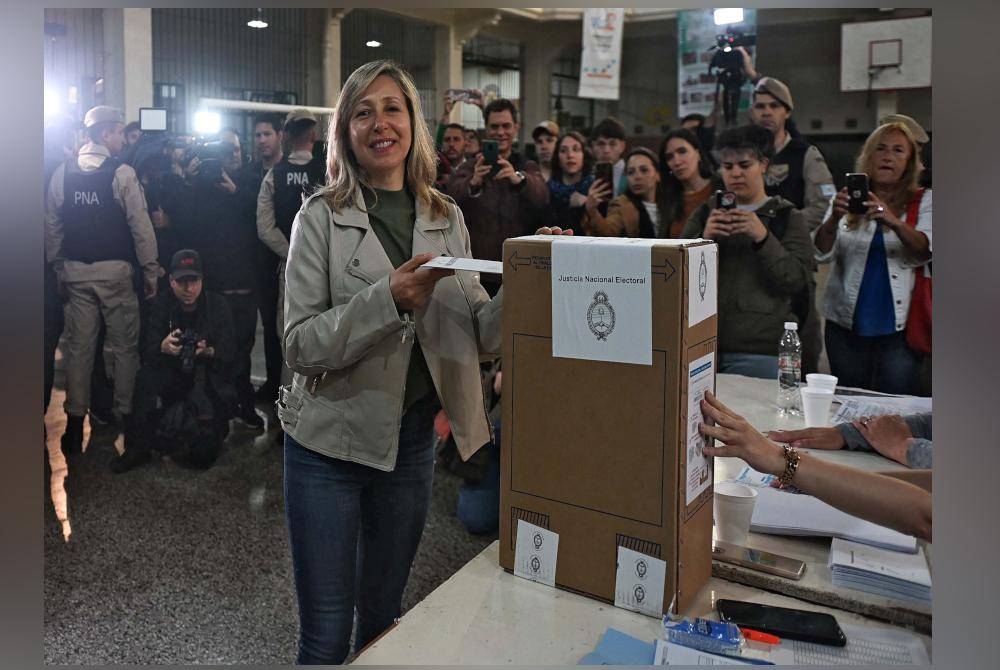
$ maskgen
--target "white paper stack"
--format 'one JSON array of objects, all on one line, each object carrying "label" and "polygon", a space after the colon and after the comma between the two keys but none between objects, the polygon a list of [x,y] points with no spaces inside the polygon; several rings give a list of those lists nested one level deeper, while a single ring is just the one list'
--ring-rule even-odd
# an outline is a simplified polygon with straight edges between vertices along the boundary
[{"label": "white paper stack", "polygon": [[839,539],[834,539],[831,545],[829,563],[832,573],[832,581],[834,585],[857,589],[886,597],[906,599],[930,604],[931,600],[931,575],[922,547],[914,554],[897,552]]},{"label": "white paper stack", "polygon": [[885,527],[869,522],[836,509],[813,496],[791,493],[768,487],[760,487],[751,522],[750,531],[773,534],[799,536],[822,536],[846,539],[900,552],[914,553],[917,549],[915,538]]}]

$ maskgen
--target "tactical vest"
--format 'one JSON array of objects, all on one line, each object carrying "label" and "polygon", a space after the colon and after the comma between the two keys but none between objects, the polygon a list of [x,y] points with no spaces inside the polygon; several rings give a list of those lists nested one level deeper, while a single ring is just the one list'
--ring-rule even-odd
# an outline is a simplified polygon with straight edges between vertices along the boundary
[{"label": "tactical vest", "polygon": [[769,165],[765,180],[765,189],[768,196],[779,196],[793,203],[797,209],[803,209],[805,202],[804,159],[810,145],[801,139],[792,139],[781,152],[775,155]]},{"label": "tactical vest", "polygon": [[275,165],[272,171],[274,182],[274,205],[276,226],[290,239],[293,220],[303,201],[303,195],[307,198],[320,186],[325,183],[326,161],[321,157],[315,157],[309,162],[302,165],[292,164],[286,159]]},{"label": "tactical vest", "polygon": [[84,172],[78,166],[76,159],[72,158],[65,163],[64,182],[64,200],[61,210],[63,233],[61,255],[68,260],[90,263],[111,260],[120,260],[135,263],[136,259],[134,242],[124,210],[115,199],[112,186],[115,172],[121,163],[108,157],[96,171]]}]

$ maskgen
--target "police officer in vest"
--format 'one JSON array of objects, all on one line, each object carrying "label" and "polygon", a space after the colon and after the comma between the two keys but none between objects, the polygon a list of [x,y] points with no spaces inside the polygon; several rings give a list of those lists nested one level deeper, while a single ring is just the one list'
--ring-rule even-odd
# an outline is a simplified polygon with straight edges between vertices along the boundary
[{"label": "police officer in vest", "polygon": [[[325,156],[313,157],[313,147],[318,137],[318,126],[316,117],[306,109],[295,109],[287,115],[284,126],[284,133],[290,148],[290,153],[271,169],[262,182],[257,204],[257,229],[259,238],[280,258],[277,281],[278,287],[277,322],[273,324],[280,339],[283,329],[284,275],[293,220],[303,201],[325,182],[326,169]],[[283,365],[282,383],[290,382],[290,371]]]},{"label": "police officer in vest", "polygon": [[71,455],[82,450],[83,421],[89,407],[92,371],[99,328],[103,316],[112,360],[114,391],[114,411],[129,437],[135,375],[138,367],[139,306],[133,279],[137,268],[142,274],[145,298],[154,298],[161,269],[157,262],[157,246],[143,191],[133,169],[117,160],[124,146],[124,119],[120,109],[100,105],[86,112],[84,123],[89,139],[76,156],[55,169],[46,198],[45,226],[47,259],[53,264],[61,292],[65,295],[66,397],[67,428],[62,440],[64,451]]},{"label": "police officer in vest", "polygon": [[[792,96],[784,83],[771,77],[759,77],[756,82],[750,113],[752,122],[773,132],[775,153],[765,177],[766,193],[771,196],[780,196],[791,202],[801,212],[810,232],[821,224],[830,200],[836,192],[830,171],[822,155],[817,148],[789,131],[790,116],[794,108]],[[807,288],[792,298],[792,309],[799,320],[803,347],[802,366],[803,374],[817,371],[822,342],[819,316],[815,306],[815,275],[813,274]]]}]

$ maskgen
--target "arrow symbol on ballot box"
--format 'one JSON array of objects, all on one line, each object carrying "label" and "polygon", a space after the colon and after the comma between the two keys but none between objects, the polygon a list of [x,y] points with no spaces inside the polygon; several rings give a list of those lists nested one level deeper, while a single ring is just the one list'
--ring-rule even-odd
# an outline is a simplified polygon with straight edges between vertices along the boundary
[{"label": "arrow symbol on ballot box", "polygon": [[676,271],[674,266],[665,258],[663,265],[652,265],[651,275],[663,275],[664,279],[664,282],[668,281]]},{"label": "arrow symbol on ballot box", "polygon": [[512,267],[516,271],[519,266],[526,266],[531,265],[532,261],[531,257],[523,257],[519,256],[516,249],[510,256],[508,260]]}]

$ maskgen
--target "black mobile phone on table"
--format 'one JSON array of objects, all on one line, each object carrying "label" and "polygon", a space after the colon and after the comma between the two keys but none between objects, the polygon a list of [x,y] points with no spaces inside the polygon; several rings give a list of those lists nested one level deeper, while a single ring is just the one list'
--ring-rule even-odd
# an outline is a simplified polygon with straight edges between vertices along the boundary
[{"label": "black mobile phone on table", "polygon": [[595,174],[595,180],[604,180],[605,184],[610,187],[614,188],[613,179],[613,164],[609,162],[598,162],[595,167],[594,176]]},{"label": "black mobile phone on table", "polygon": [[729,210],[735,209],[737,205],[735,193],[731,191],[717,190],[715,194],[716,209]]},{"label": "black mobile phone on table", "polygon": [[869,179],[867,174],[863,173],[846,173],[846,186],[849,198],[848,207],[848,212],[852,214],[865,214],[868,208],[863,203],[867,201],[869,192]]},{"label": "black mobile phone on table", "polygon": [[716,606],[720,619],[740,626],[767,633],[783,638],[832,646],[843,647],[847,642],[845,635],[834,617],[830,614],[772,606],[736,600],[721,599],[716,601]]}]

